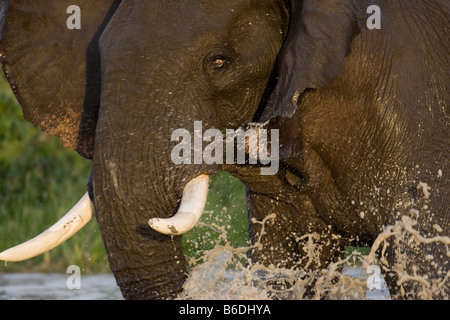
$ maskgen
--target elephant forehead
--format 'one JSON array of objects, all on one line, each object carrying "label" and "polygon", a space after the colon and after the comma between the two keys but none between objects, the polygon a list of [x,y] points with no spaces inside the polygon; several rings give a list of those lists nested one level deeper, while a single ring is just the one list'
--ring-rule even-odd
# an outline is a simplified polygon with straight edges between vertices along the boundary
[{"label": "elephant forehead", "polygon": [[115,29],[120,29],[120,39],[128,41],[138,42],[142,45],[148,43],[160,50],[164,47],[173,49],[179,46],[192,45],[194,39],[210,39],[211,36],[220,41],[230,32],[230,28],[244,17],[260,15],[266,17],[267,12],[262,4],[254,5],[252,1],[245,0],[223,1],[200,0],[194,1],[127,1],[123,2],[110,23],[110,31],[114,33],[116,41],[118,34]]}]

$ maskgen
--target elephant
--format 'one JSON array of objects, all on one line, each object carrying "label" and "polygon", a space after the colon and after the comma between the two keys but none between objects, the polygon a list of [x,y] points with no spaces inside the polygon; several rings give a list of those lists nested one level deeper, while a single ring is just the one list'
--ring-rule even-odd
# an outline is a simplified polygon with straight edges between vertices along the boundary
[{"label": "elephant", "polygon": [[[5,74],[23,110],[24,117],[46,133],[60,137],[63,145],[92,160],[92,171],[80,209],[39,238],[42,250],[49,250],[48,238],[57,232],[64,239],[66,230],[94,215],[98,221],[111,269],[125,299],[174,299],[180,292],[188,274],[181,244],[181,235],[196,223],[204,207],[209,177],[225,169],[246,185],[250,243],[262,242],[248,253],[251,262],[288,268],[326,269],[328,265],[342,258],[346,246],[373,246],[395,224],[415,233],[408,241],[397,241],[386,235],[383,248],[377,252],[388,267],[382,270],[393,298],[421,298],[419,291],[425,287],[436,298],[449,298],[450,136],[449,124],[450,60],[450,3],[445,0],[232,0],[228,1],[48,0],[0,0],[0,58]],[[195,121],[201,121],[203,128],[225,131],[243,128],[263,128],[278,131],[278,171],[273,174],[261,174],[262,163],[228,163],[199,161],[175,163],[170,156],[176,144],[171,134],[182,127],[195,136]],[[315,234],[321,246],[320,258],[304,267],[304,234]],[[32,245],[1,252],[0,260],[28,259]],[[264,226],[263,238],[261,222],[271,214],[276,217]],[[401,264],[396,258],[403,253],[409,258]],[[441,277],[441,283],[432,283],[434,276]],[[78,13],[68,10],[75,3]],[[402,269],[406,278],[393,271]]]}]

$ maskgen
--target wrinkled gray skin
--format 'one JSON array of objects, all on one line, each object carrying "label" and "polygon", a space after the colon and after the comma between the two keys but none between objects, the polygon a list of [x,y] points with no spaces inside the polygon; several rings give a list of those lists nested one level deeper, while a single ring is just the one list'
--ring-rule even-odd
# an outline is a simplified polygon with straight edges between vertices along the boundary
[{"label": "wrinkled gray skin", "polygon": [[[392,224],[412,208],[421,210],[416,227],[425,237],[449,236],[449,165],[450,9],[447,1],[343,1],[277,1],[273,0],[191,1],[78,1],[82,11],[82,30],[67,30],[65,10],[72,1],[10,1],[0,0],[0,38],[4,36],[0,50],[5,72],[28,119],[47,133],[58,135],[66,145],[94,162],[89,188],[112,270],[125,298],[133,299],[162,299],[176,296],[187,276],[180,238],[161,235],[151,230],[146,223],[152,217],[168,217],[176,211],[184,185],[199,174],[214,174],[220,169],[228,170],[247,185],[249,216],[261,221],[270,213],[276,212],[276,220],[266,226],[262,249],[250,253],[253,262],[293,268],[305,255],[299,235],[316,232],[323,247],[319,265],[311,263],[310,268],[323,268],[340,257],[345,245],[370,245],[386,225]],[[193,129],[194,120],[202,120],[204,128],[235,129],[253,121],[268,122],[266,127],[280,129],[280,171],[274,176],[262,176],[258,166],[240,165],[174,165],[169,155],[175,143],[170,141],[172,131],[179,128]],[[405,271],[430,276],[449,272],[449,263],[445,244],[434,244],[413,249],[391,245],[386,252],[387,262],[395,266],[396,250],[409,253]],[[382,30],[367,30],[367,6],[378,3],[382,11]],[[386,273],[391,294],[396,298],[399,287],[394,273]],[[416,297],[417,282],[403,283],[405,297]],[[424,181],[432,188],[429,200],[417,185]],[[251,241],[256,239],[261,225],[250,223]],[[448,296],[448,283],[442,292],[435,297]],[[433,254],[434,264],[423,258]]]}]

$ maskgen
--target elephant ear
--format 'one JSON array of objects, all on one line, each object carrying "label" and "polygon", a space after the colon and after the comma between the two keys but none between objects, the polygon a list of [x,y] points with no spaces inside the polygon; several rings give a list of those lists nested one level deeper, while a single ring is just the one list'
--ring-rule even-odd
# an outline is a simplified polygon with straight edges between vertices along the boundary
[{"label": "elephant ear", "polygon": [[301,99],[302,93],[311,89],[323,89],[330,85],[337,75],[345,72],[345,58],[349,54],[352,39],[359,31],[362,25],[358,25],[358,21],[363,21],[356,17],[358,11],[355,7],[355,1],[349,0],[290,0],[290,10],[291,10],[289,31],[284,44],[280,52],[278,62],[278,80],[259,121],[263,122],[275,118],[291,118],[294,114]]},{"label": "elephant ear", "polygon": [[[99,1],[85,0],[76,1],[78,8],[70,7],[75,1],[60,0],[0,0],[0,58],[4,72],[23,110],[24,117],[46,133],[60,137],[64,146],[77,151],[86,158],[92,158],[98,109],[100,104],[100,57],[98,43],[100,36],[119,4],[118,0],[103,0]],[[81,29],[72,28],[73,19],[79,19]]]},{"label": "elephant ear", "polygon": [[0,0],[0,42],[6,32],[6,19],[8,8],[9,0]]}]

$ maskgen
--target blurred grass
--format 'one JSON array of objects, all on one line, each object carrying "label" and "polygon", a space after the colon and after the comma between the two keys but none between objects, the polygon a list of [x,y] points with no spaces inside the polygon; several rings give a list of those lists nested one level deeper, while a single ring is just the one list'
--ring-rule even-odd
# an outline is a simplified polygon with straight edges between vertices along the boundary
[{"label": "blurred grass", "polygon": [[217,244],[224,245],[227,243],[235,248],[240,247],[248,246],[248,229],[247,212],[245,194],[245,187],[240,181],[225,172],[221,172],[217,175],[212,177],[206,207],[199,224],[189,232],[183,236],[183,240],[184,252],[188,259],[191,258],[197,259],[201,257],[203,251],[213,249]]},{"label": "blurred grass", "polygon": [[[91,162],[83,158],[73,151],[64,149],[59,139],[42,133],[31,124],[23,119],[22,111],[0,71],[0,251],[21,243],[37,235],[49,227],[65,214],[86,191],[86,184],[91,168]],[[55,272],[65,272],[68,266],[74,264],[80,266],[83,273],[109,272],[109,266],[97,223],[94,218],[88,225],[70,239],[47,253],[23,262],[0,263],[0,272],[24,271]],[[245,246],[247,239],[247,218],[243,185],[236,179],[225,173],[221,173],[211,179],[211,187],[204,215],[201,221],[205,224],[216,224],[226,226],[228,242],[234,246]],[[188,260],[192,257],[198,257],[201,251],[213,248],[220,234],[208,227],[198,226],[183,237],[183,243]]]},{"label": "blurred grass", "polygon": [[[90,171],[91,163],[74,152],[63,148],[60,139],[43,134],[31,124],[23,119],[22,112],[2,74],[0,81],[0,251],[27,240],[48,228],[67,212],[86,191],[86,184]],[[102,272],[109,270],[108,264],[96,221],[91,221],[85,228],[60,246],[47,253],[23,262],[0,264],[0,271],[60,271],[65,272],[67,266],[74,264],[79,265],[83,271]]]}]

